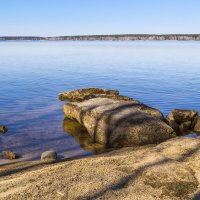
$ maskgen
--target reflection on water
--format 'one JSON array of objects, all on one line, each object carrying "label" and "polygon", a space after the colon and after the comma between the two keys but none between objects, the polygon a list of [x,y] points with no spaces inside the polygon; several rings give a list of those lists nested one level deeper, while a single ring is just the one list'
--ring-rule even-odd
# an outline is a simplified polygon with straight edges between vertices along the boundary
[{"label": "reflection on water", "polygon": [[187,134],[186,137],[193,138],[197,138],[199,134],[195,133],[189,133],[191,134]]},{"label": "reflection on water", "polygon": [[84,150],[93,152],[95,154],[101,153],[106,151],[106,147],[103,145],[95,142],[95,144],[92,139],[85,128],[86,127],[84,127],[76,121],[74,120],[72,120],[66,117],[63,122],[63,127],[64,131],[74,137],[77,142]]}]

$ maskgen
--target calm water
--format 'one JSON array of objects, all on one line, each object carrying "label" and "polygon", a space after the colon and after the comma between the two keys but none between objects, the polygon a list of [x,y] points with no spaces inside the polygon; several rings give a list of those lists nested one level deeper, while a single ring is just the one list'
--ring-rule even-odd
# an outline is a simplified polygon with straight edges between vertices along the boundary
[{"label": "calm water", "polygon": [[[91,154],[91,151],[85,151],[81,148],[77,138],[65,132],[63,128],[63,124],[64,116],[62,112],[62,108],[63,102],[59,102],[57,98],[58,93],[64,91],[87,87],[101,87],[111,89],[118,89],[123,95],[127,95],[161,110],[165,115],[174,108],[196,109],[200,112],[200,42],[0,42],[0,124],[6,124],[9,128],[9,132],[4,135],[0,135],[0,151],[10,149],[20,154],[22,158],[27,160],[38,159],[43,151],[54,148],[59,155],[67,158]],[[4,162],[1,158],[0,162]]]}]

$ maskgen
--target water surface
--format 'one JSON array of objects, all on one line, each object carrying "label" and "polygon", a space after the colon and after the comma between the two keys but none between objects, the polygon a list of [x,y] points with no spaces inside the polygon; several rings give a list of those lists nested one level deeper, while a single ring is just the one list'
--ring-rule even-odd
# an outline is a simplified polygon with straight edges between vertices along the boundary
[{"label": "water surface", "polygon": [[93,151],[83,149],[72,134],[67,134],[63,128],[64,118],[62,111],[63,102],[59,102],[57,95],[59,92],[88,87],[99,87],[111,89],[118,89],[122,95],[126,95],[141,101],[148,105],[161,110],[165,115],[174,108],[193,109],[200,111],[200,42],[183,42],[169,41],[157,42],[150,41],[142,42],[102,42],[38,41],[19,41],[15,42],[0,42],[0,124],[6,124],[9,128],[9,132],[5,135],[0,135],[0,151],[10,149],[20,154],[25,160],[39,159],[41,153],[46,150],[51,149],[55,149],[59,155],[68,158],[91,154]]}]

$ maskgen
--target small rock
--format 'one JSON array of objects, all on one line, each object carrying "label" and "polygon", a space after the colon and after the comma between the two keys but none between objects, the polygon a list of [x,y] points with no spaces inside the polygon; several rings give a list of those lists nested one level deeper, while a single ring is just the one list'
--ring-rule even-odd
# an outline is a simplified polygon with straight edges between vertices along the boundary
[{"label": "small rock", "polygon": [[193,130],[194,126],[194,123],[196,116],[197,118],[198,112],[194,110],[186,110],[174,109],[173,111],[168,114],[167,118],[166,118],[169,124],[174,130],[177,134],[181,134],[186,132],[190,130]]},{"label": "small rock", "polygon": [[0,133],[4,133],[3,134],[7,132],[8,130],[6,126],[2,125],[0,125]]},{"label": "small rock", "polygon": [[43,152],[41,156],[41,160],[56,160],[57,158],[57,154],[54,150],[51,150]]},{"label": "small rock", "polygon": [[175,109],[172,111],[173,113],[174,118],[177,123],[181,123],[189,121],[193,121],[198,114],[198,112],[194,110],[187,110]]},{"label": "small rock", "polygon": [[17,159],[17,154],[15,152],[9,151],[3,151],[1,154],[3,157],[10,160]]},{"label": "small rock", "polygon": [[200,132],[200,116],[199,116],[195,118],[195,122],[194,131],[196,132]]}]

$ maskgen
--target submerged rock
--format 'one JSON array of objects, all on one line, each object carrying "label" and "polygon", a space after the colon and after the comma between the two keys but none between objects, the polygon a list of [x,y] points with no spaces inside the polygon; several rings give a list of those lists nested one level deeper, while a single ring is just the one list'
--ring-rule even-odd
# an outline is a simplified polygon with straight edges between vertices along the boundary
[{"label": "submerged rock", "polygon": [[195,118],[197,117],[198,113],[197,111],[193,110],[186,110],[174,109],[173,111],[168,114],[167,118],[166,118],[170,126],[174,129],[177,134],[182,134],[186,132],[194,129],[195,123]]},{"label": "submerged rock", "polygon": [[15,152],[11,151],[2,151],[0,155],[7,159],[11,160],[16,159],[18,158],[17,154]]},{"label": "submerged rock", "polygon": [[68,133],[69,134],[74,137],[77,142],[83,149],[87,151],[91,151],[95,154],[101,153],[107,151],[107,148],[103,145],[99,143],[93,141],[89,134],[88,133],[85,127],[84,128],[81,124],[74,120],[67,118],[65,118],[63,122],[63,127],[64,131]]},{"label": "submerged rock", "polygon": [[2,125],[0,125],[0,133],[6,133],[8,130],[6,126]]},{"label": "submerged rock", "polygon": [[98,142],[106,145],[112,147],[116,147],[135,146],[155,143],[159,143],[175,136],[173,129],[164,122],[164,118],[161,112],[153,108],[151,108],[143,104],[138,101],[132,100],[127,101],[125,100],[117,99],[117,95],[115,99],[111,98],[104,98],[96,97],[89,100],[81,101],[83,102],[68,103],[64,105],[64,112],[67,117],[76,120],[85,127],[92,138],[94,142]]},{"label": "submerged rock", "polygon": [[43,152],[41,156],[41,160],[56,160],[57,158],[57,154],[54,150],[51,150]]}]

